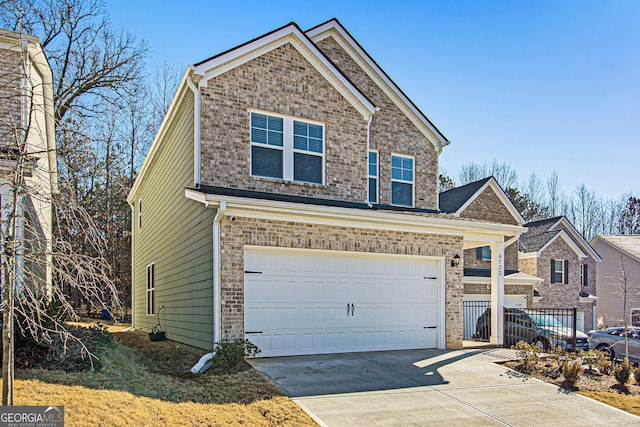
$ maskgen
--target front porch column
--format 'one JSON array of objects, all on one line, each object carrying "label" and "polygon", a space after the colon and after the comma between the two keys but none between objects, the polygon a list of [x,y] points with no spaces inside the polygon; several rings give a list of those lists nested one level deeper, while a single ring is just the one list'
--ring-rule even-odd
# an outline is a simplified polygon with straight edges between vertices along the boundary
[{"label": "front porch column", "polygon": [[505,245],[503,241],[496,243],[490,243],[491,255],[491,329],[490,343],[497,345],[502,345],[504,337],[503,335],[504,325],[504,255]]}]

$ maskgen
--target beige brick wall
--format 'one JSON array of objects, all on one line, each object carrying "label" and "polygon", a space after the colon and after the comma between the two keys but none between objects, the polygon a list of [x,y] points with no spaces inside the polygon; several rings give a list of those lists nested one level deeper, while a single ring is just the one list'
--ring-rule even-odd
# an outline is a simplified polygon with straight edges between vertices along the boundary
[{"label": "beige brick wall", "polygon": [[392,101],[340,46],[332,37],[328,37],[316,44],[380,110],[374,114],[371,129],[370,148],[379,150],[380,178],[380,204],[390,204],[391,200],[391,153],[404,154],[415,156],[415,206],[420,208],[437,209],[437,168],[438,156],[434,147],[397,107]]},{"label": "beige brick wall", "polygon": [[[534,304],[534,307],[555,308],[570,308],[577,307],[579,311],[583,311],[585,328],[590,329],[592,318],[592,303],[579,303],[580,299],[579,294],[581,290],[580,267],[581,262],[576,254],[563,239],[558,238],[551,245],[547,247],[537,259],[536,267],[536,275],[545,280],[536,288],[543,298],[539,303]],[[569,264],[569,280],[568,284],[551,284],[551,259],[561,259],[568,260]],[[588,274],[595,274],[594,270]]]},{"label": "beige brick wall", "polygon": [[[221,222],[222,274],[222,339],[242,337],[244,333],[244,246],[249,245],[361,252],[417,255],[444,257],[449,261],[456,253],[460,253],[462,248],[462,238],[453,236],[428,235],[382,230],[374,230],[268,220],[237,218],[234,222],[226,218]],[[461,268],[451,268],[447,263],[445,291],[446,295],[445,322],[446,347],[453,349],[461,348],[463,332],[462,313],[463,289]]]},{"label": "beige brick wall", "polygon": [[[505,295],[527,295],[527,307],[532,307],[533,295],[533,287],[530,285],[505,285]],[[486,288],[488,287],[483,284],[468,284],[464,284],[464,293],[471,295],[491,295],[491,290]]]},{"label": "beige brick wall", "polygon": [[[472,268],[491,269],[491,260],[482,260],[478,259],[476,249],[473,249],[468,249],[464,251],[464,266],[467,268]],[[518,247],[517,242],[506,247],[504,256],[505,262],[504,270],[518,270],[519,267],[518,262]]]},{"label": "beige brick wall", "polygon": [[518,224],[514,217],[510,214],[508,210],[500,199],[491,188],[487,188],[459,215],[462,217],[505,224]]},{"label": "beige brick wall", "polygon": [[523,258],[519,259],[519,269],[521,272],[535,276],[537,276],[538,272],[537,267],[537,258],[530,258],[522,259]]},{"label": "beige brick wall", "polygon": [[[210,80],[207,88],[202,89],[202,112],[201,133],[202,159],[201,184],[293,195],[366,203],[367,169],[367,152],[366,148],[367,122],[289,43],[266,54]],[[324,123],[326,185],[286,182],[281,180],[250,177],[250,118],[249,109],[257,109]]]}]

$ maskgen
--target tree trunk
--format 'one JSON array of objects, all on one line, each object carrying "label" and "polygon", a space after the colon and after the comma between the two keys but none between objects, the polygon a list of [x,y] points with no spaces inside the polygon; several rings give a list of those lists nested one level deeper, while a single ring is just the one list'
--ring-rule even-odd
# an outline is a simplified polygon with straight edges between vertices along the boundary
[{"label": "tree trunk", "polygon": [[14,350],[13,323],[14,298],[12,282],[10,279],[7,265],[5,265],[4,280],[5,284],[3,292],[3,299],[5,303],[3,310],[2,339],[3,354],[2,363],[2,378],[3,382],[2,389],[2,406],[13,406],[14,402]]}]

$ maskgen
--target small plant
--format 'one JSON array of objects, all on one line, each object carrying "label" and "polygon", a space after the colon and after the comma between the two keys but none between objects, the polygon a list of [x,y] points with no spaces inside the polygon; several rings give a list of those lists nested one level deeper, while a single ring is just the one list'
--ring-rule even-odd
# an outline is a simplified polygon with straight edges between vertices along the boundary
[{"label": "small plant", "polygon": [[247,339],[235,339],[237,340],[215,343],[213,361],[214,366],[218,366],[226,370],[231,370],[236,369],[245,358],[257,356],[261,351],[257,346]]},{"label": "small plant", "polygon": [[570,386],[575,386],[575,385],[582,374],[583,370],[581,364],[577,360],[573,362],[565,362],[562,367],[562,371],[564,378],[565,383]]},{"label": "small plant", "polygon": [[616,380],[617,380],[619,384],[624,385],[630,380],[630,376],[632,371],[632,367],[630,363],[626,360],[621,363],[615,367],[614,372],[614,376]]},{"label": "small plant", "polygon": [[640,366],[638,366],[633,372],[634,379],[637,385],[640,385]]}]

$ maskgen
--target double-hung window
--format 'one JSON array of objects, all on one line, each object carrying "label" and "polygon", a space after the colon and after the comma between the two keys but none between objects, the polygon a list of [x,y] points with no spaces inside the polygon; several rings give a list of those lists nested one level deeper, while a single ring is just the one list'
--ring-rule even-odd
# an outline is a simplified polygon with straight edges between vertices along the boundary
[{"label": "double-hung window", "polygon": [[588,268],[587,264],[581,264],[581,286],[584,287],[588,286]]},{"label": "double-hung window", "polygon": [[320,124],[284,117],[251,112],[251,175],[261,177],[280,179],[291,181],[324,184],[324,126]]},{"label": "double-hung window", "polygon": [[379,174],[378,169],[378,151],[368,151],[368,201],[371,203],[378,203],[378,178]]},{"label": "double-hung window", "polygon": [[568,284],[568,263],[566,260],[552,259],[551,262],[551,283],[556,284]]},{"label": "double-hung window", "polygon": [[491,251],[490,246],[485,246],[481,247],[476,248],[476,258],[479,260],[491,261]]},{"label": "double-hung window", "polygon": [[155,263],[150,263],[146,268],[146,286],[147,284],[146,293],[146,301],[147,315],[155,315]]},{"label": "double-hung window", "polygon": [[399,155],[392,155],[391,168],[391,205],[413,207],[414,201],[414,159],[411,157]]}]

